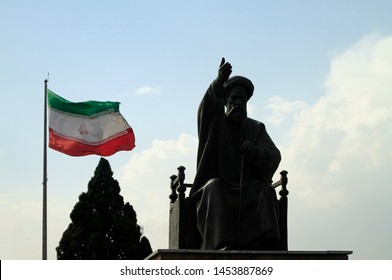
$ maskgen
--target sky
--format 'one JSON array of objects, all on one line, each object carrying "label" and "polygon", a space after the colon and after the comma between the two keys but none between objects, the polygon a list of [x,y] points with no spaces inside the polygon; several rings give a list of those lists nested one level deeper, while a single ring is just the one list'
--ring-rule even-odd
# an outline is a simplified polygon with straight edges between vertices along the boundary
[{"label": "sky", "polygon": [[[129,152],[119,152],[108,158],[125,201],[133,205],[140,223],[154,250],[168,248],[169,178],[181,164],[186,167],[186,182],[191,183],[196,170],[197,137],[196,116],[199,103],[210,83],[215,79],[221,58],[225,57],[233,66],[233,75],[243,75],[252,80],[256,90],[248,105],[248,116],[265,123],[268,132],[282,154],[282,161],[278,169],[289,171],[289,250],[336,250],[353,251],[350,259],[380,260],[392,258],[391,185],[389,176],[392,165],[392,151],[390,147],[392,132],[392,2],[385,0],[277,1],[251,0],[183,1],[124,1],[53,1],[1,0],[0,5],[0,92],[2,100],[0,150],[0,259],[31,260],[42,258],[42,202],[44,115],[44,80],[49,77],[48,88],[70,101],[105,100],[121,102],[120,110],[135,132],[136,148]],[[100,156],[72,157],[48,149],[48,259],[57,259],[55,250],[70,221],[69,216],[81,193],[85,191],[99,161]]]}]

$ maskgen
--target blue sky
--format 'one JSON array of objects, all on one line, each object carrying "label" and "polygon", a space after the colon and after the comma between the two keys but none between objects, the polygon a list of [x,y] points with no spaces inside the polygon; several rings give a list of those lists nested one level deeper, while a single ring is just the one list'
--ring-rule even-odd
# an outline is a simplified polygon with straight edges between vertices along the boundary
[{"label": "blue sky", "polygon": [[[108,158],[125,199],[135,207],[139,221],[154,250],[168,247],[169,177],[179,165],[187,166],[187,181],[193,181],[197,144],[196,113],[198,105],[208,85],[216,76],[221,56],[233,64],[233,74],[247,76],[255,84],[255,93],[249,104],[249,116],[265,123],[272,138],[281,151],[283,159],[279,169],[289,170],[289,250],[353,250],[352,259],[392,259],[392,226],[386,217],[392,212],[392,207],[387,198],[392,195],[387,179],[392,157],[389,142],[392,119],[391,103],[392,53],[392,1],[93,1],[17,1],[3,0],[0,4],[0,91],[3,102],[0,145],[1,172],[0,181],[0,218],[3,224],[0,236],[0,259],[41,259],[42,197],[43,105],[44,81],[49,73],[49,88],[70,101],[99,100],[121,101],[120,110],[136,133],[136,148],[130,152],[120,152]],[[97,156],[75,158],[48,150],[48,257],[55,260],[55,248],[69,223],[69,215],[81,192],[85,191],[99,160]]]}]

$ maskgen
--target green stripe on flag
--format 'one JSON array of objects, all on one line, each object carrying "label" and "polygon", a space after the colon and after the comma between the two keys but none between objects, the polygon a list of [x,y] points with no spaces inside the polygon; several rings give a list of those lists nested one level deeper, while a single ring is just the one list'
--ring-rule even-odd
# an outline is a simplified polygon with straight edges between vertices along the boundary
[{"label": "green stripe on flag", "polygon": [[85,116],[87,117],[91,117],[105,113],[112,112],[119,112],[119,102],[115,102],[107,101],[103,102],[97,101],[75,102],[71,102],[59,96],[50,90],[48,88],[47,92],[48,96],[48,105],[51,109],[64,112],[65,113]]}]

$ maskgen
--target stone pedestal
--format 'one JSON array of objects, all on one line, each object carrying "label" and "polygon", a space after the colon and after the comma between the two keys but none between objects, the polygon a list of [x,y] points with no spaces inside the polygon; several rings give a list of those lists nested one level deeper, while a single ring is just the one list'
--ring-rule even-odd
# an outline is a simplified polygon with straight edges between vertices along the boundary
[{"label": "stone pedestal", "polygon": [[351,251],[278,251],[260,251],[216,250],[199,250],[177,249],[159,249],[147,257],[146,260],[348,260],[348,256],[353,253]]}]

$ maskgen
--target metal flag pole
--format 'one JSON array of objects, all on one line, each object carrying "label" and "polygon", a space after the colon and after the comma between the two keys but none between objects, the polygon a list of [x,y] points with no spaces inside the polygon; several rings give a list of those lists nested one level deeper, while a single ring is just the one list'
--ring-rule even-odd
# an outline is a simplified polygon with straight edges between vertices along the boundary
[{"label": "metal flag pole", "polygon": [[44,82],[45,86],[44,87],[44,126],[43,161],[43,216],[42,240],[42,258],[43,260],[47,260],[47,86],[48,80],[47,78]]}]

